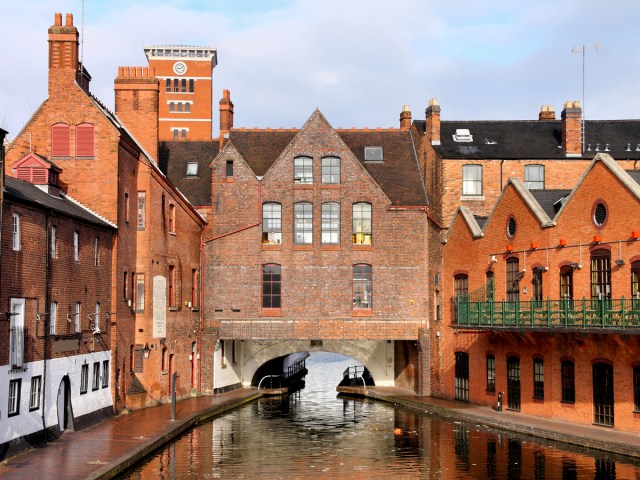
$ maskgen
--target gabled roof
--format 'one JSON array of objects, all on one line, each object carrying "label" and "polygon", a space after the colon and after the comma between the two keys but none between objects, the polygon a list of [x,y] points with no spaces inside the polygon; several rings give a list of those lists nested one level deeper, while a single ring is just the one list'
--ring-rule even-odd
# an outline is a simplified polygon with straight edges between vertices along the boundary
[{"label": "gabled roof", "polygon": [[30,152],[24,156],[20,159],[13,163],[12,168],[14,169],[22,167],[33,167],[35,166],[48,169],[52,169],[58,172],[62,171],[58,166],[46,158],[34,152]]},{"label": "gabled roof", "polygon": [[545,211],[549,218],[554,218],[564,203],[565,203],[568,196],[573,190],[530,190],[532,195],[543,210]]},{"label": "gabled roof", "polygon": [[[452,219],[445,238],[442,243],[447,244],[449,237],[453,232],[453,226],[458,218],[460,216],[471,232],[472,238],[480,238],[484,236],[482,228],[483,226],[479,225],[478,220],[473,214],[470,208],[465,205],[460,205],[456,211]],[[482,223],[486,223],[486,217]]]},{"label": "gabled roof", "polygon": [[[189,200],[194,206],[206,206],[211,205],[211,171],[210,164],[219,152],[219,142],[215,140],[207,141],[174,141],[160,142],[158,151],[159,163],[161,169],[169,179]],[[198,163],[198,172],[197,176],[186,177],[187,163]]]},{"label": "gabled roof", "polygon": [[229,139],[257,176],[264,176],[266,172],[298,133],[298,129],[283,130],[271,129],[235,129],[230,131],[229,135]]},{"label": "gabled roof", "polygon": [[[561,120],[508,120],[506,121],[442,121],[440,125],[440,145],[434,147],[443,158],[454,159],[567,159],[561,146],[562,126]],[[603,152],[608,148],[607,153],[618,159],[640,159],[640,120],[586,120],[585,125],[586,152],[582,158],[593,158],[598,152]],[[457,129],[468,129],[473,138],[472,142],[456,142],[453,137]],[[412,123],[421,133],[425,132],[425,121],[417,120]]]},{"label": "gabled roof", "polygon": [[32,184],[6,175],[4,189],[5,199],[11,199],[15,201],[29,203],[47,209],[51,209],[57,212],[92,224],[111,229],[116,229],[115,225],[90,210],[71,198],[63,194],[55,196],[51,195]]}]

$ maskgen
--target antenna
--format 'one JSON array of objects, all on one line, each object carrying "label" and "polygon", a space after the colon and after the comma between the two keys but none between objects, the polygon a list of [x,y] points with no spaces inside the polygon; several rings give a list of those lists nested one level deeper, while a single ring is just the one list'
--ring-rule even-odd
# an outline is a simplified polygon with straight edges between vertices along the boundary
[{"label": "antenna", "polygon": [[599,49],[599,45],[600,44],[596,43],[592,45],[583,45],[579,47],[575,46],[572,48],[571,52],[575,54],[582,53],[582,133],[582,153],[586,152],[585,151],[585,120],[586,116],[585,93],[585,55],[587,50],[594,50],[596,53]]}]

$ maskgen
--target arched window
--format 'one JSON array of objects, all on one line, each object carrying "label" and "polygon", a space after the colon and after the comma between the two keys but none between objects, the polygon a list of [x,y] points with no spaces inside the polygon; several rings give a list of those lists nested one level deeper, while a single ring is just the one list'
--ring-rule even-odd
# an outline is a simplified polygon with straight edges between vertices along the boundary
[{"label": "arched window", "polygon": [[262,244],[282,244],[282,239],[281,207],[280,203],[269,202],[263,203],[262,226]]},{"label": "arched window", "polygon": [[634,301],[634,309],[640,308],[640,261],[636,261],[631,264],[631,294]]},{"label": "arched window", "polygon": [[367,264],[355,264],[353,267],[353,309],[372,309],[372,266]]},{"label": "arched window", "polygon": [[322,209],[321,214],[322,218],[321,225],[321,244],[340,244],[340,204],[335,202],[322,203]]},{"label": "arched window", "polygon": [[94,125],[84,123],[76,126],[76,157],[94,157]]},{"label": "arched window", "polygon": [[519,266],[519,259],[515,257],[512,257],[507,260],[506,265],[506,287],[507,301],[514,302],[519,300],[519,281],[520,277]]},{"label": "arched window", "polygon": [[294,160],[294,184],[313,184],[313,159],[310,157],[295,157]]},{"label": "arched window", "polygon": [[281,308],[281,266],[276,264],[267,264],[262,266],[262,308],[269,309],[277,309]]},{"label": "arched window", "polygon": [[353,204],[353,212],[352,219],[353,223],[352,228],[352,234],[353,244],[361,244],[370,245],[372,242],[372,205],[368,203],[361,202]]},{"label": "arched window", "polygon": [[562,300],[573,300],[573,267],[567,265],[560,268],[560,296]]},{"label": "arched window", "polygon": [[294,205],[294,244],[311,244],[313,240],[313,207],[311,203],[305,202],[301,202]]},{"label": "arched window", "polygon": [[70,129],[69,125],[62,123],[52,125],[51,142],[51,155],[54,157],[70,157]]},{"label": "arched window", "polygon": [[592,299],[611,299],[611,267],[610,263],[611,255],[609,250],[599,249],[591,252],[591,295]]}]

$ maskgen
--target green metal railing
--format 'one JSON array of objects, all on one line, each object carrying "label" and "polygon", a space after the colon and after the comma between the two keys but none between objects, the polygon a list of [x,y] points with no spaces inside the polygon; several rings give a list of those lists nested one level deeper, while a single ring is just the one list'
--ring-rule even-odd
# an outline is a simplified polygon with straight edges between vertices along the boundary
[{"label": "green metal railing", "polygon": [[549,299],[541,301],[498,301],[488,300],[472,301],[472,295],[458,295],[456,302],[456,318],[458,327],[493,327],[540,328],[619,329],[640,329],[640,299],[609,299],[553,300]]}]

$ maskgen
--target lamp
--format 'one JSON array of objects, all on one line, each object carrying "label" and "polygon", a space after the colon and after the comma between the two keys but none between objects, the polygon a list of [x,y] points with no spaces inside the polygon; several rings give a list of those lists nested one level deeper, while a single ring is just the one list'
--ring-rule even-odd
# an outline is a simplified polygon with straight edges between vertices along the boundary
[{"label": "lamp", "polygon": [[620,267],[624,265],[625,263],[624,259],[618,259],[616,260],[615,261],[616,265]]},{"label": "lamp", "polygon": [[574,269],[578,269],[581,268],[581,265],[577,264],[579,263],[574,262],[572,264],[571,262],[569,266]]},{"label": "lamp", "polygon": [[148,344],[149,343],[146,343],[143,349],[143,355],[145,359],[148,359],[150,355],[151,350]]},{"label": "lamp", "polygon": [[518,279],[522,279],[524,277],[525,273],[526,272],[522,271],[517,273],[517,277]]}]

